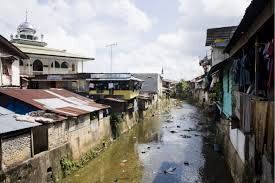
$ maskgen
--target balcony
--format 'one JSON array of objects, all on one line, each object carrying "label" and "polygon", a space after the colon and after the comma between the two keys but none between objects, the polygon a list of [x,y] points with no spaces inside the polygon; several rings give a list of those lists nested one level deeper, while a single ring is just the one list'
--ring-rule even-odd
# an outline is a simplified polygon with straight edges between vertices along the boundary
[{"label": "balcony", "polygon": [[96,95],[111,96],[120,97],[121,99],[128,100],[132,99],[138,96],[139,95],[139,91],[135,90],[136,91],[128,90],[90,90],[89,94],[92,95]]}]

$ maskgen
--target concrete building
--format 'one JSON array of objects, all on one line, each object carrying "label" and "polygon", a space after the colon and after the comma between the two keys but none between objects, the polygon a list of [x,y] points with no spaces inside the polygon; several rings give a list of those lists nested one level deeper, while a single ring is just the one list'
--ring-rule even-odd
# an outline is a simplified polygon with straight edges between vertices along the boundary
[{"label": "concrete building", "polygon": [[142,80],[143,80],[143,83],[140,92],[143,93],[153,93],[158,95],[158,97],[161,97],[162,95],[162,78],[160,74],[154,73],[133,73],[133,76]]},{"label": "concrete building", "polygon": [[17,165],[22,162],[32,157],[33,157],[34,148],[33,145],[33,129],[42,124],[35,122],[30,122],[16,119],[15,113],[0,106],[0,127],[1,149],[0,158],[1,166],[1,170],[7,169]]},{"label": "concrete building", "polygon": [[0,89],[0,100],[2,101],[0,105],[18,114],[26,115],[30,117],[22,118],[26,121],[30,120],[42,123],[43,125],[37,128],[33,132],[33,143],[35,147],[34,154],[37,154],[44,151],[48,151],[58,147],[67,143],[69,143],[72,150],[73,158],[78,159],[83,154],[98,144],[105,138],[111,138],[111,130],[109,116],[109,106],[96,103],[92,100],[62,89],[38,90],[40,89],[8,89]]},{"label": "concrete building", "polygon": [[70,74],[74,73],[83,72],[83,62],[86,61],[93,60],[95,59],[67,52],[65,49],[61,49],[47,48],[47,44],[44,40],[44,35],[41,35],[40,40],[36,34],[36,30],[30,23],[27,19],[24,22],[18,26],[16,36],[11,35],[11,42],[23,52],[29,56],[29,59],[20,59],[19,66],[20,64],[20,74],[23,80],[22,82],[30,78],[35,75],[48,74]]},{"label": "concrete building", "polygon": [[22,59],[28,59],[29,57],[25,54],[22,51],[12,44],[2,36],[0,34],[0,87],[9,86],[20,86],[19,66],[19,60]]}]

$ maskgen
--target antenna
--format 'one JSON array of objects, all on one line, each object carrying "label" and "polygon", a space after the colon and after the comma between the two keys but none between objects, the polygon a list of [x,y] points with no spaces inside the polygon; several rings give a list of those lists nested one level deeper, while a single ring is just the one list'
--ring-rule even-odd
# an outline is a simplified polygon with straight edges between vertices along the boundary
[{"label": "antenna", "polygon": [[112,74],[112,67],[113,53],[113,47],[118,45],[116,44],[118,43],[111,43],[113,44],[106,45],[106,47],[110,47],[110,62],[111,60],[110,67],[110,71]]},{"label": "antenna", "polygon": [[28,11],[26,9],[25,16],[25,22],[28,22]]}]

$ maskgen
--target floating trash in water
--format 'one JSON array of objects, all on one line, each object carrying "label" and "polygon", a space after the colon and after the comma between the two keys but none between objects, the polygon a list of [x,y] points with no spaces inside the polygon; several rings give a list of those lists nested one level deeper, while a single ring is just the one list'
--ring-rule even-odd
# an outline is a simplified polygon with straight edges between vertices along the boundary
[{"label": "floating trash in water", "polygon": [[176,131],[172,130],[171,129],[170,133],[178,133]]},{"label": "floating trash in water", "polygon": [[177,127],[178,128],[180,128],[179,124]]},{"label": "floating trash in water", "polygon": [[189,166],[189,162],[185,161],[184,164],[184,165]]},{"label": "floating trash in water", "polygon": [[169,169],[162,171],[166,174],[168,173],[171,174],[176,170],[176,167],[172,168],[171,166]]}]

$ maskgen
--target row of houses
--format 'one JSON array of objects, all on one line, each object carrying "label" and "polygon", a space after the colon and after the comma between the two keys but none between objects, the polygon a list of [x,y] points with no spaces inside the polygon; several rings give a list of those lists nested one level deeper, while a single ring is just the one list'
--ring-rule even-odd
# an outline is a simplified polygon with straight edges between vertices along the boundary
[{"label": "row of houses", "polygon": [[210,107],[215,105],[219,110],[220,116],[220,123],[218,123],[218,130],[230,170],[235,182],[273,182],[274,178],[274,0],[252,0],[238,26],[233,26],[217,28],[212,28],[207,30],[206,45],[211,48],[211,55],[206,57],[200,61],[200,65],[204,68],[205,73],[191,81],[193,88],[193,97],[197,99],[200,103],[206,104]]},{"label": "row of houses", "polygon": [[[115,137],[113,128],[118,128],[121,134],[129,130],[149,111],[156,109],[164,95],[168,95],[167,88],[163,89],[163,78],[160,74],[152,73],[137,74],[129,73],[83,73],[83,62],[94,60],[94,58],[82,56],[62,50],[48,48],[42,34],[40,40],[36,35],[36,30],[27,20],[19,25],[15,36],[11,35],[11,40],[9,41],[0,35],[0,164],[0,181],[11,182],[45,182],[62,177],[60,161],[64,156],[76,160],[95,147],[101,145],[102,141],[109,140]],[[118,126],[112,125],[111,114],[120,114],[123,121]]]}]

